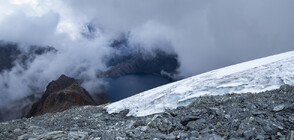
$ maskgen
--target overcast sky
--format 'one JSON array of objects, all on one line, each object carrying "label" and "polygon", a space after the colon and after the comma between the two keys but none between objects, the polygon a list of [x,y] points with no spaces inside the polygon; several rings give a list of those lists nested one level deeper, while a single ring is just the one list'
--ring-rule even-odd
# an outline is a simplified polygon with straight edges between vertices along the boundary
[{"label": "overcast sky", "polygon": [[[294,46],[294,7],[294,1],[288,0],[279,1],[275,0],[261,0],[257,1],[239,0],[215,1],[205,0],[148,0],[144,1],[132,0],[88,0],[84,1],[76,0],[5,0],[0,0],[0,39],[31,44],[51,45],[57,48],[70,49],[73,47],[86,47],[91,46],[102,47],[98,45],[115,38],[120,34],[128,32],[131,34],[131,41],[135,43],[139,43],[146,48],[159,47],[165,48],[167,46],[159,46],[158,42],[168,42],[172,44],[172,48],[179,54],[182,74],[189,76],[224,66],[265,56],[283,52],[293,50]],[[81,34],[85,28],[85,24],[93,24],[98,30],[96,34],[99,39],[91,40],[83,40]]]},{"label": "overcast sky", "polygon": [[[128,33],[130,44],[139,44],[147,50],[156,48],[160,48],[168,52],[175,52],[179,55],[180,67],[180,75],[186,77],[230,65],[266,56],[293,50],[294,46],[294,0],[228,0],[224,1],[206,0],[89,0],[0,0],[0,40],[22,43],[23,48],[27,45],[49,45],[59,49],[59,54],[42,56],[32,63],[29,69],[25,70],[20,67],[15,67],[12,71],[0,75],[0,86],[6,84],[11,85],[5,92],[10,92],[17,96],[25,91],[29,92],[24,83],[41,84],[44,88],[47,83],[64,73],[70,76],[75,75],[79,78],[89,78],[90,83],[83,85],[88,89],[98,82],[93,78],[97,69],[105,69],[101,61],[102,56],[111,52],[108,47],[110,41],[117,38],[123,33]],[[90,34],[86,27],[90,23],[96,30],[93,34],[94,38],[90,39],[85,38],[82,34]],[[16,75],[17,71],[23,71],[21,75]]]}]

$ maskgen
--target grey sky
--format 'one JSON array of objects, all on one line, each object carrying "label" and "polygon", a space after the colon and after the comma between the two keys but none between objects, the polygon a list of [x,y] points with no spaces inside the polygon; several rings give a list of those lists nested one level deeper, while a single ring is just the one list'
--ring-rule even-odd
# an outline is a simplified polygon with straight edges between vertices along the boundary
[{"label": "grey sky", "polygon": [[[40,1],[34,0],[13,0],[11,1],[1,0],[0,37],[1,39],[32,44],[52,45],[57,48],[61,47],[65,48],[70,45],[63,43],[68,42],[73,43],[80,38],[80,33],[87,23],[91,23],[101,29],[99,35],[109,40],[114,38],[122,32],[131,32],[133,42],[142,44],[145,48],[160,47],[165,48],[156,44],[159,41],[164,41],[171,42],[175,51],[179,54],[182,66],[180,70],[184,76],[189,76],[224,66],[265,56],[287,51],[292,50],[294,43],[293,39],[294,35],[294,16],[293,1],[289,0],[278,1],[274,0],[251,1],[245,0],[236,1],[232,0],[223,1],[173,0],[150,0],[146,1],[128,0],[124,1],[114,0],[91,0],[85,1],[73,0],[69,1],[47,0]],[[83,45],[90,43],[85,41]]]},{"label": "grey sky", "polygon": [[124,1],[113,0],[103,1],[92,1],[83,2],[79,1],[71,1],[67,3],[73,9],[75,14],[86,15],[87,19],[105,28],[106,32],[116,33],[130,30],[134,37],[134,42],[139,41],[147,47],[156,46],[157,39],[170,41],[180,57],[182,66],[181,71],[183,75],[189,76],[217,68],[265,56],[283,52],[293,50],[294,46],[294,16],[293,1],[278,1],[274,0],[254,1],[243,0],[237,1],[233,0],[223,1],[209,1],[187,0],[179,1],[175,0],[169,1],[164,0],[138,1],[134,0]]}]

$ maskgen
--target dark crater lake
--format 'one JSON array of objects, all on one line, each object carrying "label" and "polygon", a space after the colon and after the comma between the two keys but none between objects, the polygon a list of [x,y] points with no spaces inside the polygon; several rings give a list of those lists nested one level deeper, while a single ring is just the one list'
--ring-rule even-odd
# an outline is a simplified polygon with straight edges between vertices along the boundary
[{"label": "dark crater lake", "polygon": [[122,76],[115,78],[106,78],[105,80],[108,84],[104,87],[109,96],[112,101],[117,101],[128,97],[147,90],[172,82],[173,81],[168,80],[168,79],[150,74],[138,73],[140,74],[130,74]]}]

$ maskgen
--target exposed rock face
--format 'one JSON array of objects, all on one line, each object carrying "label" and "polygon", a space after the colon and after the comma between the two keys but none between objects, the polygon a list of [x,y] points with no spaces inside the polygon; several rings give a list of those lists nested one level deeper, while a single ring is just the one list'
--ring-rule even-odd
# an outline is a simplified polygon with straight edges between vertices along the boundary
[{"label": "exposed rock face", "polygon": [[75,79],[63,75],[58,78],[58,80],[50,82],[45,92],[40,100],[33,104],[32,108],[28,114],[27,117],[36,116],[41,115],[47,113],[51,113],[63,111],[73,106],[82,105],[96,105],[95,101],[92,98],[87,91],[83,88],[77,83],[76,84]]},{"label": "exposed rock face", "polygon": [[0,123],[0,139],[18,139],[22,140],[31,139],[84,139],[91,140],[98,139],[105,140],[138,139],[152,139],[175,140],[196,140],[207,139],[222,140],[226,139],[233,140],[249,140],[254,139],[258,140],[271,139],[293,140],[294,136],[294,87],[290,86],[283,86],[279,89],[255,94],[250,93],[240,94],[228,94],[221,96],[206,96],[197,98],[188,106],[182,107],[172,110],[166,110],[165,112],[141,117],[126,116],[128,109],[115,114],[108,114],[104,108],[106,105],[98,106],[91,106],[75,107],[60,113],[48,114],[27,119],[27,118]]}]

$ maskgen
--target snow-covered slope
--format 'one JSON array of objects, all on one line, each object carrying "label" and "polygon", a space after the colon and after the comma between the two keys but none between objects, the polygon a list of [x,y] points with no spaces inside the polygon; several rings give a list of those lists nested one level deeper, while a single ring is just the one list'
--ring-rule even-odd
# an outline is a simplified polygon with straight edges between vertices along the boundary
[{"label": "snow-covered slope", "polygon": [[152,114],[162,112],[166,109],[173,109],[179,106],[185,106],[192,102],[193,98],[205,95],[220,95],[228,93],[258,92],[275,89],[284,84],[294,85],[294,51],[284,53],[259,59],[238,64],[215,70],[191,77],[186,79],[162,86],[146,91],[106,106],[108,113],[114,113],[128,108],[130,111],[128,115],[139,116],[143,116]]}]

